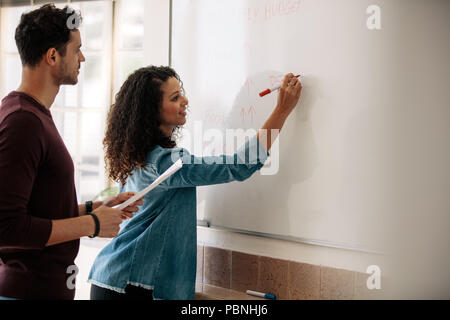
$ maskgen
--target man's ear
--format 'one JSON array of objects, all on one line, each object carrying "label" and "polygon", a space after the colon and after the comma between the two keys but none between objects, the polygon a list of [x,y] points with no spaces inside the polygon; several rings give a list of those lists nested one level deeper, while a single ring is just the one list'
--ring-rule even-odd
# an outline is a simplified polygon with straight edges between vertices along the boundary
[{"label": "man's ear", "polygon": [[45,56],[45,60],[49,65],[53,66],[56,64],[59,57],[57,50],[54,48],[50,48],[47,52]]}]

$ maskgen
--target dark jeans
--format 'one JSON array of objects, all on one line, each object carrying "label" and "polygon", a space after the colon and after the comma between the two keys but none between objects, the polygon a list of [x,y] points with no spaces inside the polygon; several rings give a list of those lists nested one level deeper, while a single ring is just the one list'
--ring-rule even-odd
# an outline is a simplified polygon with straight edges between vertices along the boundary
[{"label": "dark jeans", "polygon": [[153,300],[153,290],[150,290],[135,286],[129,285],[125,288],[125,293],[121,293],[94,285],[91,285],[90,299],[93,300]]}]

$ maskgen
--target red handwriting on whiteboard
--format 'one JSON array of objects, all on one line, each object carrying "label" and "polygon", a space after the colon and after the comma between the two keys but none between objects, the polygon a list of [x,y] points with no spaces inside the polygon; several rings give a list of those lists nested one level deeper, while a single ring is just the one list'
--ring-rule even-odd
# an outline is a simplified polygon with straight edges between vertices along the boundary
[{"label": "red handwriting on whiteboard", "polygon": [[250,106],[248,110],[248,114],[250,117],[252,124],[253,122],[255,114],[256,116],[256,111],[254,106]]},{"label": "red handwriting on whiteboard", "polygon": [[254,82],[251,77],[247,77],[244,85],[247,91],[247,94],[250,95],[250,90],[251,88],[254,84]]},{"label": "red handwriting on whiteboard", "polygon": [[273,18],[281,16],[285,16],[294,14],[298,13],[300,9],[300,5],[302,0],[266,0],[266,1],[263,7],[263,1],[260,1],[260,7],[250,7],[246,8],[245,13],[248,23],[252,23],[260,19],[263,19],[267,21]]},{"label": "red handwriting on whiteboard", "polygon": [[278,16],[284,16],[293,14],[298,13],[300,8],[301,0],[267,0],[265,6],[265,19],[268,20]]},{"label": "red handwriting on whiteboard", "polygon": [[241,107],[241,109],[240,114],[242,123],[248,122],[253,123],[255,115],[256,115],[256,111],[254,106],[251,106],[247,108],[245,107]]}]

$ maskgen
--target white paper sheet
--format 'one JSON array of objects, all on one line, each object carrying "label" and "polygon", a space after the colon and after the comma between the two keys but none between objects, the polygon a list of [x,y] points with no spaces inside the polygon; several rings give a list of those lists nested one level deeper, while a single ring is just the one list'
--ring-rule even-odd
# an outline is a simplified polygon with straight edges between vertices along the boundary
[{"label": "white paper sheet", "polygon": [[123,203],[119,205],[114,207],[116,209],[122,210],[128,206],[141,198],[146,194],[155,188],[164,181],[180,169],[181,169],[183,164],[181,159],[180,159],[176,162],[170,167],[162,174],[150,185]]}]

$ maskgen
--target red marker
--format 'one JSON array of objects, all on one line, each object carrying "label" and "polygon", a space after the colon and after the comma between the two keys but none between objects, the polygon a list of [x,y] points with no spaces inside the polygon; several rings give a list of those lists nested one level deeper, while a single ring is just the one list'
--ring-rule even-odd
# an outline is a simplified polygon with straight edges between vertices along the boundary
[{"label": "red marker", "polygon": [[[260,96],[261,97],[262,97],[274,91],[278,90],[281,86],[281,84],[271,89],[267,89],[259,94]],[[297,75],[297,76],[294,77],[296,78],[301,77],[299,76],[301,75]]]}]

